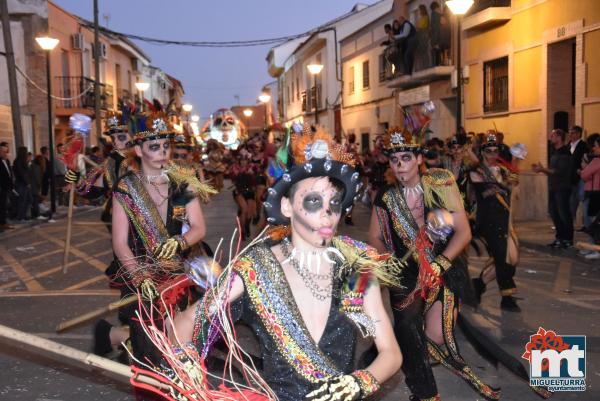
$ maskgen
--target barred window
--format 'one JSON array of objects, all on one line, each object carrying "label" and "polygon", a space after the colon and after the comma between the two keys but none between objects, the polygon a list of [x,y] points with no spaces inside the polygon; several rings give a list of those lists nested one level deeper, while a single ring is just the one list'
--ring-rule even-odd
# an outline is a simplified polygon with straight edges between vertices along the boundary
[{"label": "barred window", "polygon": [[508,56],[506,56],[501,58],[489,61],[484,63],[484,112],[497,112],[508,111]]},{"label": "barred window", "polygon": [[349,79],[348,81],[349,87],[348,91],[350,95],[355,93],[355,69],[353,65],[349,70]]}]

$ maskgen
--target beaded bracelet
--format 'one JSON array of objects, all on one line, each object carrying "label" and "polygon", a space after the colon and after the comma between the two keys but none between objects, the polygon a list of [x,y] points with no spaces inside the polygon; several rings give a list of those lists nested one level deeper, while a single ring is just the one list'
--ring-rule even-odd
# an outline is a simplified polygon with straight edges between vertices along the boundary
[{"label": "beaded bracelet", "polygon": [[368,397],[376,392],[380,389],[380,385],[372,374],[367,370],[355,370],[351,375],[357,380],[359,385],[361,389],[361,396],[364,398]]}]

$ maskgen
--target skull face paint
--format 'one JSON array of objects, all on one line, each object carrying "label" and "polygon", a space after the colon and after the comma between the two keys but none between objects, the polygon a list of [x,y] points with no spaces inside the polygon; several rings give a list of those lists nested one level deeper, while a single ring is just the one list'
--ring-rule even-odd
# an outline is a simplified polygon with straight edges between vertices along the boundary
[{"label": "skull face paint", "polygon": [[307,247],[325,247],[329,245],[336,231],[342,213],[342,193],[329,181],[328,177],[316,177],[305,179],[296,184],[297,188],[291,200],[289,199],[291,210],[290,216],[292,232],[292,240],[298,248]]},{"label": "skull face paint", "polygon": [[403,183],[411,183],[416,180],[418,181],[419,166],[422,161],[422,156],[414,154],[413,152],[396,152],[389,156],[389,165],[397,180]]},{"label": "skull face paint", "polygon": [[171,153],[171,146],[170,139],[166,138],[157,139],[148,141],[136,146],[136,153],[141,157],[143,166],[146,171],[153,170],[162,170],[168,163]]}]

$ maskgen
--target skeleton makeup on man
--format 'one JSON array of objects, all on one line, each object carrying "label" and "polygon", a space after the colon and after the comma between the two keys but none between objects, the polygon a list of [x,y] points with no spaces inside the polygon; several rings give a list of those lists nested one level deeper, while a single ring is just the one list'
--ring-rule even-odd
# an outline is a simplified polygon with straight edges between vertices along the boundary
[{"label": "skeleton makeup on man", "polygon": [[343,185],[329,177],[311,177],[298,182],[289,191],[289,197],[282,198],[281,205],[281,211],[284,216],[291,219],[292,241],[295,247],[301,250],[305,249],[322,248],[329,246],[336,231],[342,212],[342,202],[344,194]]},{"label": "skeleton makeup on man", "polygon": [[111,133],[111,137],[114,148],[121,151],[126,149],[129,141],[131,140],[129,133],[125,132],[116,132],[112,134]]},{"label": "skeleton makeup on man", "polygon": [[[144,170],[152,170],[152,173],[165,169],[168,163],[171,153],[171,140],[168,138],[160,138],[156,139],[148,140],[140,144],[136,144],[135,148],[136,155],[142,159],[142,166]],[[150,175],[151,171],[147,171]]]},{"label": "skeleton makeup on man", "polygon": [[389,156],[389,165],[397,180],[405,185],[416,185],[419,179],[419,166],[422,162],[422,155],[409,151],[405,152],[395,152]]}]

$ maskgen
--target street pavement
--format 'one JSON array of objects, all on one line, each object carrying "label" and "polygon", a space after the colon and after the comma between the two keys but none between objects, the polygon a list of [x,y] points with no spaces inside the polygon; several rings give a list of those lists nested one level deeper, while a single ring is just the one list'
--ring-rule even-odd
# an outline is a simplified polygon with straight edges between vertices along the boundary
[{"label": "street pavement", "polygon": [[[112,258],[110,236],[105,226],[99,222],[100,208],[79,207],[74,217],[72,246],[67,273],[62,272],[63,249],[66,230],[65,218],[59,219],[56,224],[40,223],[22,226],[0,234],[0,323],[87,352],[91,351],[92,323],[61,334],[55,334],[55,327],[61,322],[117,300],[118,292],[108,288],[104,270]],[[520,358],[529,339],[540,327],[554,330],[561,335],[587,335],[587,391],[580,393],[556,393],[555,400],[600,400],[600,333],[598,328],[600,313],[600,261],[587,261],[577,255],[576,250],[551,251],[543,245],[553,239],[551,224],[547,222],[519,223],[517,229],[521,239],[521,259],[517,271],[518,294],[523,312],[519,314],[502,312],[499,307],[500,296],[494,285],[490,285],[477,312],[465,307],[463,311],[477,326],[483,329],[516,358]],[[0,342],[0,400],[31,401],[134,400],[127,385],[103,376],[97,371],[88,372],[70,365],[63,360],[49,359],[40,353]],[[497,368],[480,357],[458,329],[457,335],[463,356],[482,378],[493,386],[502,387],[504,400],[539,400],[524,383],[502,367]],[[235,227],[236,209],[230,191],[224,191],[203,208],[208,229],[206,240],[214,250],[222,239],[223,261],[228,258],[231,235]],[[434,373],[444,401],[473,401],[481,399],[463,381],[440,366],[435,366]],[[365,240],[370,210],[360,203],[354,211],[354,227],[341,223],[340,231],[357,239]],[[409,395],[401,372],[384,386],[380,400],[407,400]],[[473,255],[470,260],[470,268],[475,275],[488,257]],[[116,313],[106,318],[116,323]]]}]

